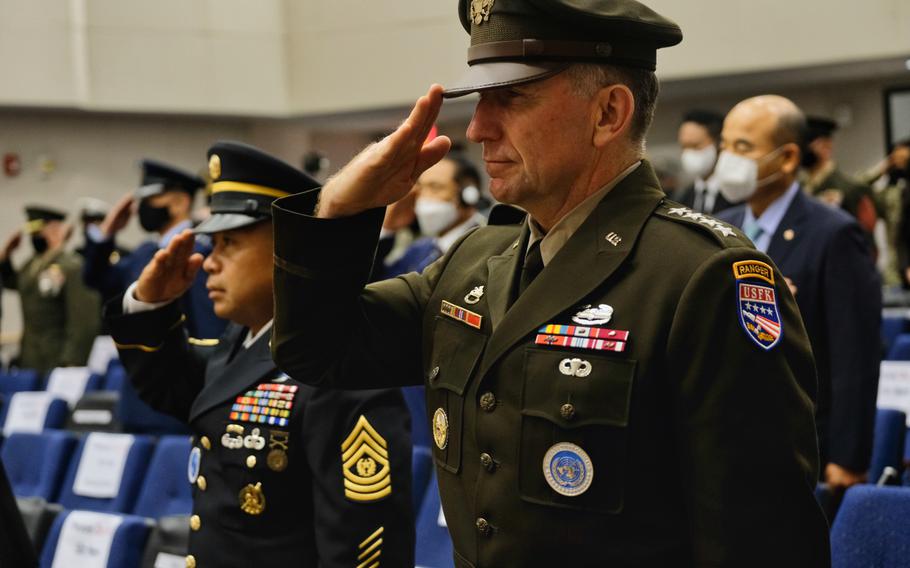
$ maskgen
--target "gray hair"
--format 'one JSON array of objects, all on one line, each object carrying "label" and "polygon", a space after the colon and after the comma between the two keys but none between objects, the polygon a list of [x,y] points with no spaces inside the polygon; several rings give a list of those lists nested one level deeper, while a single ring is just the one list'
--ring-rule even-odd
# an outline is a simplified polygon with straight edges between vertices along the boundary
[{"label": "gray hair", "polygon": [[654,117],[659,90],[659,83],[654,72],[648,70],[593,63],[574,64],[566,71],[576,94],[581,97],[589,98],[602,88],[618,84],[626,85],[634,96],[634,111],[629,135],[632,142],[643,150],[646,135]]}]

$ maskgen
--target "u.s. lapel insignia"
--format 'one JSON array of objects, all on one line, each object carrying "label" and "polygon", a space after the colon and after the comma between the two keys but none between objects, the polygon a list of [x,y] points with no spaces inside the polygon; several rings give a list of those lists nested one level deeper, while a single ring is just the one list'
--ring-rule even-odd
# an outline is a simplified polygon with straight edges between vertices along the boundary
[{"label": "u.s. lapel insignia", "polygon": [[265,510],[266,504],[266,500],[262,488],[262,484],[258,482],[255,485],[249,484],[243,488],[239,494],[240,508],[244,513],[255,516],[259,515]]},{"label": "u.s. lapel insignia", "polygon": [[545,455],[542,463],[544,476],[548,484],[556,493],[568,497],[574,497],[582,494],[587,491],[593,481],[594,471],[592,460],[582,448],[572,443],[563,442],[552,445]]},{"label": "u.s. lapel insignia", "polygon": [[481,329],[482,316],[476,313],[451,303],[447,301],[443,300],[441,306],[440,312],[444,315],[456,320],[460,321],[468,325],[477,329]]},{"label": "u.s. lapel insignia", "polygon": [[604,304],[600,304],[596,306],[588,305],[584,306],[576,315],[572,317],[572,321],[581,325],[588,326],[593,326],[606,324],[611,320],[614,310],[611,306]]},{"label": "u.s. lapel insignia", "polygon": [[733,263],[733,272],[737,282],[736,290],[739,320],[750,339],[765,350],[770,350],[778,343],[782,334],[782,322],[777,305],[773,268],[762,261],[750,260]]},{"label": "u.s. lapel insignia", "polygon": [[389,495],[392,490],[389,457],[386,440],[374,429],[365,416],[361,415],[352,431],[341,445],[345,495],[351,501],[366,502],[377,501]]},{"label": "u.s. lapel insignia", "polygon": [[486,288],[482,285],[474,288],[465,296],[464,300],[467,304],[472,305],[476,304],[480,301],[484,294],[484,288]]}]

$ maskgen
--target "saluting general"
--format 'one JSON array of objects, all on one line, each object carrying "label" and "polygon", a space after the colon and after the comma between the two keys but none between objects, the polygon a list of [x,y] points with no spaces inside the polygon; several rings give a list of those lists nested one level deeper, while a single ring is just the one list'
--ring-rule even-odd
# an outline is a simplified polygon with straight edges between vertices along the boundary
[{"label": "saluting general", "polygon": [[[212,216],[194,230],[213,237],[214,249],[205,259],[193,250],[194,234],[188,231],[175,235],[166,248],[157,252],[136,283],[106,306],[108,322],[126,368],[140,396],[153,407],[188,423],[196,433],[187,473],[194,492],[187,568],[289,566],[302,568],[413,567],[414,541],[410,478],[411,448],[408,411],[398,388],[346,392],[308,387],[280,371],[270,357],[269,342],[272,325],[272,243],[271,202],[291,191],[318,185],[309,176],[261,151],[239,143],[220,142],[209,150],[210,173],[213,180]],[[220,341],[190,338],[179,299],[193,283],[201,265],[208,275],[206,283],[216,314],[231,322]],[[322,242],[298,242],[301,247],[320,247]]]},{"label": "saluting general", "polygon": [[[827,566],[829,529],[813,495],[819,468],[813,413],[816,377],[810,346],[793,297],[774,263],[733,227],[668,201],[643,151],[657,96],[656,52],[683,39],[678,25],[633,0],[462,0],[457,9],[471,40],[468,76],[446,91],[433,85],[394,134],[364,150],[323,187],[275,202],[276,318],[271,350],[280,367],[294,378],[320,386],[347,389],[424,383],[442,503],[459,567],[550,566]],[[425,142],[445,96],[454,96],[481,93],[466,136],[481,145],[494,198],[522,208],[528,215],[494,210],[489,225],[469,232],[423,272],[366,285],[386,206],[405,196],[421,173],[444,157],[451,144],[444,136]]]}]

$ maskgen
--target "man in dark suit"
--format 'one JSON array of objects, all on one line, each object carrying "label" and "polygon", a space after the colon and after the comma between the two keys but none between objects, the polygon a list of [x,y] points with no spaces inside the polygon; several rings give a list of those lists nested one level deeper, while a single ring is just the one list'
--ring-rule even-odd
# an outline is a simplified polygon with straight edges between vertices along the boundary
[{"label": "man in dark suit", "polygon": [[[166,249],[159,253],[123,296],[107,304],[107,318],[122,359],[140,396],[156,409],[188,422],[196,433],[188,471],[189,482],[194,486],[194,504],[187,566],[249,567],[258,565],[333,568],[357,566],[413,566],[414,528],[411,509],[409,416],[399,390],[323,391],[300,383],[280,371],[270,357],[269,344],[272,322],[272,251],[271,201],[294,190],[316,186],[316,182],[295,168],[244,144],[221,142],[209,149],[213,185],[212,216],[197,227],[195,231],[213,235],[214,249],[206,259],[193,251],[193,233],[186,231],[174,237]],[[191,284],[201,264],[208,274],[207,285],[218,315],[232,321],[221,340],[197,341],[188,337],[176,301]]]},{"label": "man in dark suit", "polygon": [[767,252],[791,285],[811,341],[819,377],[819,392],[816,417],[824,480],[837,491],[864,480],[870,461],[880,357],[881,286],[864,233],[854,219],[838,209],[833,209],[806,195],[796,180],[801,155],[799,143],[805,127],[804,115],[791,101],[774,95],[744,100],[731,111],[724,122],[722,152],[716,171],[722,191],[735,191],[748,201],[724,212],[718,217],[742,228],[760,250]]},{"label": "man in dark suit", "polygon": [[[190,217],[195,193],[205,183],[201,178],[164,163],[147,159],[142,161],[142,185],[136,192],[126,195],[109,212],[100,225],[90,225],[87,230],[84,254],[83,279],[88,286],[99,291],[105,299],[122,294],[138,277],[157,252],[166,247],[173,237],[192,226]],[[181,308],[187,319],[187,328],[191,336],[199,338],[218,338],[224,330],[226,322],[216,316],[206,290],[204,276],[200,272],[193,284],[180,299]],[[116,255],[116,236],[128,223],[135,211],[144,230],[157,235],[156,239],[144,242],[131,253],[123,256]],[[194,245],[195,251],[205,256],[211,251],[210,244],[199,239]]]},{"label": "man in dark suit", "polygon": [[[657,95],[656,50],[682,41],[677,25],[634,0],[460,1],[461,24],[471,33],[468,74],[446,97],[481,92],[466,136],[482,145],[493,198],[525,209],[513,224],[491,212],[491,223],[467,234],[421,274],[412,273],[366,286],[386,206],[407,194],[421,173],[443,158],[451,143],[444,136],[424,143],[442,104],[443,88],[433,85],[398,130],[358,155],[320,190],[279,199],[274,205],[276,310],[272,349],[277,363],[292,376],[321,387],[360,388],[424,383],[441,500],[459,568],[530,566],[829,566],[828,528],[812,492],[819,474],[812,404],[816,386],[810,346],[794,300],[770,259],[732,227],[668,201],[642,152]],[[745,306],[765,310],[749,320]],[[315,239],[323,248],[299,247]]]},{"label": "man in dark suit", "polygon": [[730,203],[720,194],[712,176],[717,159],[723,118],[723,114],[705,110],[691,110],[685,114],[678,132],[678,144],[682,150],[681,161],[683,172],[694,181],[679,194],[678,201],[697,212],[709,214],[715,214],[730,207]]}]

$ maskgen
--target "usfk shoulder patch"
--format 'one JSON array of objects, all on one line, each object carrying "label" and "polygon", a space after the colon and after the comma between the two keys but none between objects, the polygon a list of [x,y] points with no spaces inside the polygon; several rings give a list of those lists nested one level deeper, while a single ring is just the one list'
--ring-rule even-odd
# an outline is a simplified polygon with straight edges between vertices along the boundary
[{"label": "usfk shoulder patch", "polygon": [[374,429],[365,416],[361,415],[353,429],[341,446],[345,496],[352,501],[365,502],[377,501],[391,494],[392,488],[388,449],[386,440]]},{"label": "usfk shoulder patch", "polygon": [[757,344],[765,350],[770,350],[778,343],[782,334],[782,323],[777,304],[773,270],[771,266],[761,261],[749,260],[734,263],[732,268],[736,282],[737,306],[740,321],[747,335]]}]

